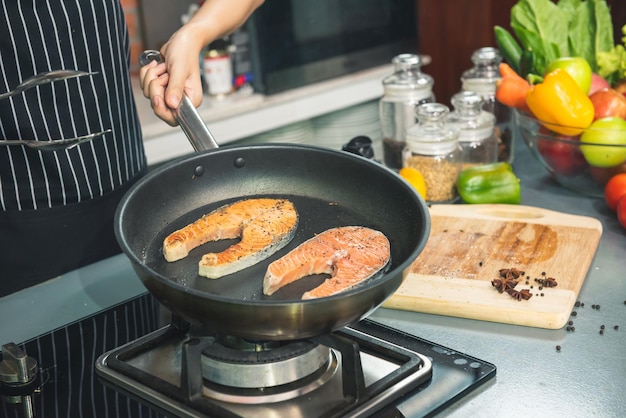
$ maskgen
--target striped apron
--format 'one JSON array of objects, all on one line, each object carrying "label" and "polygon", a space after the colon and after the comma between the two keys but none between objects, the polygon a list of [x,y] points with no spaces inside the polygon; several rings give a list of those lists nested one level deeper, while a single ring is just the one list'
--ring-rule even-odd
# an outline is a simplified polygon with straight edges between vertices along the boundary
[{"label": "striped apron", "polygon": [[92,76],[67,80],[39,86],[21,94],[0,101],[0,139],[29,139],[42,140],[80,136],[110,128],[112,133],[70,150],[51,152],[34,150],[23,146],[0,146],[0,296],[46,280],[120,252],[113,233],[114,212],[123,193],[145,170],[146,164],[139,122],[135,107],[129,72],[129,40],[122,9],[119,0],[0,0],[0,92],[11,90],[27,78],[41,72],[59,69],[74,69],[98,73]]}]

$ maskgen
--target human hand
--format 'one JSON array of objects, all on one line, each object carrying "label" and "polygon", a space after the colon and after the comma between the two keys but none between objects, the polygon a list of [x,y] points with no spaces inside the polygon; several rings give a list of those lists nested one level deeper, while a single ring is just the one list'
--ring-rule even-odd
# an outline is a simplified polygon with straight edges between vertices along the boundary
[{"label": "human hand", "polygon": [[142,90],[145,97],[150,99],[151,106],[156,115],[173,127],[178,124],[174,116],[173,110],[178,108],[184,93],[190,98],[194,106],[198,107],[202,100],[202,89],[199,64],[198,60],[201,47],[192,35],[186,30],[181,29],[173,35],[160,51],[163,59],[162,63],[153,62],[141,68],[139,73]]},{"label": "human hand", "polygon": [[208,45],[212,41],[232,32],[243,23],[264,0],[238,0],[235,8],[231,0],[206,0],[190,21],[177,31],[160,50],[164,60],[163,64],[150,63],[140,69],[140,81],[144,96],[150,99],[151,105],[156,115],[172,126],[178,125],[171,109],[177,109],[184,93],[190,98],[194,106],[199,106],[202,100],[202,88],[200,76],[199,55],[204,45]]}]

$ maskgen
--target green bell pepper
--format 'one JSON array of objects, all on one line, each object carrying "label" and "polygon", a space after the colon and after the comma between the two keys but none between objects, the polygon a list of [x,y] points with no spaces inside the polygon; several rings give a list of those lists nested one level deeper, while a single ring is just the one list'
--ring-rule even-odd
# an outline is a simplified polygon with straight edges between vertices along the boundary
[{"label": "green bell pepper", "polygon": [[514,173],[510,164],[506,162],[499,162],[479,165],[465,169],[459,175],[457,179],[457,189],[462,200],[466,203],[476,204],[495,203],[500,203],[519,204],[521,201],[521,193],[520,180]]}]

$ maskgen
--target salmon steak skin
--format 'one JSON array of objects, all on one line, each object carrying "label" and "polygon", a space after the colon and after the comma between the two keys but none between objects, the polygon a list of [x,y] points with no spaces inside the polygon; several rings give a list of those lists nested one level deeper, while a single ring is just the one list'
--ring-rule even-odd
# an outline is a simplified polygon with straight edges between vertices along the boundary
[{"label": "salmon steak skin", "polygon": [[165,259],[169,262],[177,261],[187,256],[191,250],[211,241],[241,238],[238,242],[219,253],[205,253],[199,262],[198,275],[205,277],[215,279],[247,268],[267,258],[289,243],[295,235],[299,218],[294,204],[286,199],[259,198],[241,200],[218,208],[190,224],[168,235],[163,242],[163,252]]},{"label": "salmon steak skin", "polygon": [[347,290],[381,272],[388,267],[390,260],[390,244],[387,238],[382,232],[362,226],[345,226],[326,230],[301,244],[285,255],[269,264],[263,281],[263,291],[265,295],[271,295],[284,286],[309,275],[318,274],[328,274],[332,277],[327,279],[319,286],[303,294],[301,299],[312,299],[330,296]]}]

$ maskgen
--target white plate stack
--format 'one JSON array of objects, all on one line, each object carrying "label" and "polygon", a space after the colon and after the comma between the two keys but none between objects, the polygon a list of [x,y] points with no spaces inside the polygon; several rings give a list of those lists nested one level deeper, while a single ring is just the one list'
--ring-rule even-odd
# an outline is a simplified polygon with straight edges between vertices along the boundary
[{"label": "white plate stack", "polygon": [[314,133],[314,144],[338,150],[353,138],[360,135],[368,136],[372,141],[376,159],[382,159],[382,137],[379,114],[379,101],[375,100],[324,115],[313,119],[312,121]]},{"label": "white plate stack", "polygon": [[312,123],[309,119],[304,121],[294,123],[242,139],[236,142],[238,144],[245,145],[263,143],[300,143],[309,144],[314,142],[314,133]]}]

